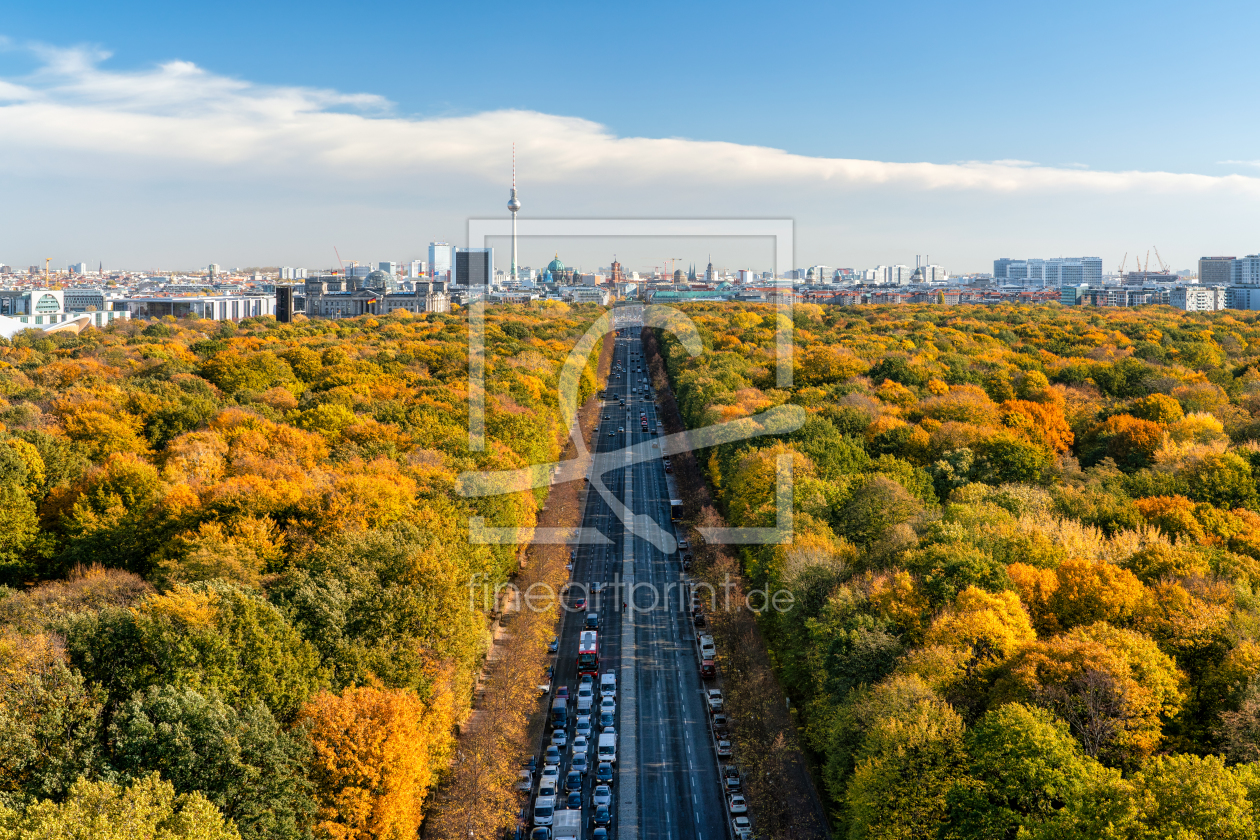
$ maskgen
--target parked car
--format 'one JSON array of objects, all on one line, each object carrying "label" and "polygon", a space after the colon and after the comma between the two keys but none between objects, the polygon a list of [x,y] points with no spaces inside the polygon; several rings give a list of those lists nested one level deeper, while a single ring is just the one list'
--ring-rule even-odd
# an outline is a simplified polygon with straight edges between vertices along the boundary
[{"label": "parked car", "polygon": [[703,628],[707,626],[707,620],[705,614],[702,612],[696,612],[693,616],[693,625],[698,628]]},{"label": "parked car", "polygon": [[552,666],[549,666],[545,669],[543,681],[538,686],[539,693],[545,695],[551,691],[554,670]]},{"label": "parked car", "polygon": [[533,773],[529,770],[520,770],[518,773],[518,782],[516,786],[516,790],[528,793],[532,789],[533,783]]},{"label": "parked car", "polygon": [[738,769],[733,765],[725,765],[722,771],[725,791],[730,792],[741,790],[742,782]]},{"label": "parked car", "polygon": [[714,713],[722,711],[723,699],[721,689],[708,689],[706,695],[709,711]]},{"label": "parked car", "polygon": [[701,660],[700,669],[700,673],[703,679],[710,679],[716,676],[715,666],[713,660],[709,659]]},{"label": "parked car", "polygon": [[732,751],[730,742],[726,740],[717,741],[717,755],[719,759],[728,759],[732,756]]},{"label": "parked car", "polygon": [[548,653],[554,654],[558,652],[559,645],[559,641],[558,637],[554,637],[548,644]]},{"label": "parked car", "polygon": [[712,726],[715,733],[720,736],[725,735],[728,731],[728,720],[725,714],[719,713],[712,716]]},{"label": "parked car", "polygon": [[732,824],[735,836],[740,840],[745,840],[752,837],[751,826],[751,821],[747,816],[741,815],[733,818]]},{"label": "parked car", "polygon": [[732,815],[747,814],[748,810],[747,803],[743,794],[733,794],[729,797],[728,804],[729,811]]}]

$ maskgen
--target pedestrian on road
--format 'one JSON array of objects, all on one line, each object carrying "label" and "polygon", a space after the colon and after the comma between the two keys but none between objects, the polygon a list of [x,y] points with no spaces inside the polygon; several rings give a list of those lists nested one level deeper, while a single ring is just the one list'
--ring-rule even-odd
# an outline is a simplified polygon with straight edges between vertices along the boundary
[{"label": "pedestrian on road", "polygon": [[622,609],[621,610],[623,614],[626,610],[626,603],[623,599],[622,605]]}]

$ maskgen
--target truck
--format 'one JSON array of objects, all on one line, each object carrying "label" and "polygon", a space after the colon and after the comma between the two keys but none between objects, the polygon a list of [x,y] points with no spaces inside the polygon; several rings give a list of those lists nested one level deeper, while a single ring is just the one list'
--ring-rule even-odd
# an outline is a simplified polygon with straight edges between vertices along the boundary
[{"label": "truck", "polygon": [[553,818],[552,831],[553,840],[577,840],[581,837],[582,819],[582,809],[567,809],[569,810],[556,811]]},{"label": "truck", "polygon": [[[683,510],[683,503],[681,499],[670,499],[671,522],[681,522]],[[669,472],[670,468],[667,468],[667,472]]]}]

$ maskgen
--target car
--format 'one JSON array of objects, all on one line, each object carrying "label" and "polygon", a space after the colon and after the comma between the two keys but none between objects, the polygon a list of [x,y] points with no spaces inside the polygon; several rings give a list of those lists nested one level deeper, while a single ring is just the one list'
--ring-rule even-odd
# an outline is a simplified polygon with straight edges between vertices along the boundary
[{"label": "car", "polygon": [[595,778],[597,782],[604,783],[611,783],[614,777],[611,763],[607,762],[602,762],[597,766]]},{"label": "car", "polygon": [[580,810],[582,806],[582,793],[579,791],[573,791],[568,794],[566,798],[566,808],[570,810]]},{"label": "car", "polygon": [[544,826],[536,826],[530,831],[529,840],[551,840],[552,835],[550,827]]},{"label": "car", "polygon": [[748,810],[747,803],[743,794],[734,794],[729,797],[728,804],[728,809],[732,815],[747,814]]},{"label": "car", "polygon": [[605,712],[616,714],[616,703],[615,698],[606,696],[601,699],[600,708],[601,714]]},{"label": "car", "polygon": [[610,712],[601,711],[599,719],[599,724],[602,731],[607,731],[615,726],[614,713]]},{"label": "car", "polygon": [[589,738],[592,733],[592,727],[591,720],[589,715],[583,715],[577,717],[575,724],[575,734]]},{"label": "car", "polygon": [[584,684],[579,684],[577,691],[577,697],[579,701],[585,698],[593,698],[594,693],[593,690],[593,685],[588,683]]},{"label": "car", "polygon": [[558,765],[561,760],[561,756],[559,748],[554,744],[547,747],[544,756],[544,766],[551,765]]},{"label": "car", "polygon": [[611,416],[609,415],[605,415],[604,418],[604,420],[611,420]]},{"label": "car", "polygon": [[532,789],[533,783],[533,773],[529,770],[520,770],[518,773],[518,782],[515,789],[528,793]]},{"label": "car", "polygon": [[600,784],[595,787],[592,793],[592,803],[593,807],[598,807],[602,805],[606,807],[611,807],[612,795],[611,787],[607,784]]},{"label": "car", "polygon": [[556,781],[553,776],[552,778],[545,778],[540,781],[539,787],[538,796],[556,796]]},{"label": "car", "polygon": [[540,775],[540,785],[544,780],[553,788],[559,784],[559,765],[544,765]]},{"label": "car", "polygon": [[714,713],[721,711],[723,704],[723,698],[721,689],[708,689],[706,693],[706,698],[709,710]]},{"label": "car", "polygon": [[551,690],[554,671],[553,666],[549,666],[545,669],[543,681],[538,686],[539,694],[548,694]]},{"label": "car", "polygon": [[567,685],[560,685],[556,690],[556,699],[568,699],[569,693]]},{"label": "car", "polygon": [[593,840],[608,840],[608,828],[600,826],[593,829],[591,836]]},{"label": "car", "polygon": [[740,840],[745,840],[745,838],[751,838],[751,821],[747,816],[741,815],[733,818],[732,824],[735,835]]},{"label": "car", "polygon": [[533,821],[535,825],[549,826],[553,824],[554,813],[555,809],[555,796],[540,796],[535,799],[533,813]]},{"label": "car", "polygon": [[713,730],[718,734],[723,736],[728,730],[728,720],[726,714],[713,714],[712,721]]},{"label": "car", "polygon": [[572,770],[566,775],[565,786],[566,791],[580,791],[582,788],[582,774],[580,771]]},{"label": "car", "polygon": [[689,548],[689,541],[686,539],[677,539],[677,546],[679,550],[685,550]]},{"label": "car", "polygon": [[586,608],[586,599],[582,597],[575,600],[572,610],[576,611],[584,611]]},{"label": "car", "polygon": [[576,735],[571,746],[572,753],[575,755],[587,753],[589,749],[589,740],[587,736],[581,735]]},{"label": "car", "polygon": [[732,751],[730,742],[726,740],[721,740],[717,742],[717,755],[719,759],[728,759],[732,756]]},{"label": "car", "polygon": [[610,430],[608,434],[609,437],[615,437],[615,432],[614,432]]},{"label": "car", "polygon": [[558,652],[559,645],[559,641],[558,637],[554,637],[548,644],[548,653],[554,654]]},{"label": "car", "polygon": [[665,472],[669,474],[672,474],[672,466],[666,463],[665,468]]},{"label": "car", "polygon": [[557,729],[552,731],[551,744],[559,748],[565,747],[567,743],[567,734],[565,730],[561,729]]},{"label": "car", "polygon": [[724,782],[724,788],[729,792],[741,790],[742,782],[738,769],[733,765],[727,765],[723,767],[722,773]]},{"label": "car", "polygon": [[623,433],[623,435],[625,431],[624,427],[619,427],[618,430],[619,433]]},{"label": "car", "polygon": [[570,762],[570,768],[583,774],[587,773],[589,769],[589,763],[587,755],[584,751],[583,753],[574,754]]},{"label": "car", "polygon": [[598,806],[595,810],[592,821],[595,826],[601,826],[606,827],[610,825],[612,817],[609,806]]},{"label": "car", "polygon": [[[703,612],[697,612],[693,617],[693,623],[696,628],[705,628],[707,624],[707,619]],[[688,564],[683,567],[687,569]]]},{"label": "car", "polygon": [[587,673],[580,675],[579,686],[591,686],[593,690],[594,680],[594,675]]}]

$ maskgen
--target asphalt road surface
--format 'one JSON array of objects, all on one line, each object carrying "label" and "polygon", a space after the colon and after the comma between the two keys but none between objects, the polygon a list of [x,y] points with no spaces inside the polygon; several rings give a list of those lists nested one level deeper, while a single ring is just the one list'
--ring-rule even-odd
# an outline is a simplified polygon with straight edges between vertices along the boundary
[{"label": "asphalt road surface", "polygon": [[[577,545],[567,604],[572,609],[579,597],[588,597],[588,610],[566,610],[556,664],[556,686],[568,685],[571,697],[576,696],[578,639],[587,611],[599,612],[600,674],[612,669],[618,676],[617,714],[618,764],[613,785],[613,817],[609,833],[615,840],[725,840],[731,835],[695,649],[695,632],[687,613],[685,579],[672,541],[663,550],[646,538],[648,519],[671,535],[669,487],[660,455],[627,466],[626,446],[659,440],[662,434],[651,394],[633,390],[650,386],[637,325],[631,325],[617,338],[612,369],[593,442],[594,468],[615,501],[613,506],[588,484],[581,525],[599,531],[603,540]],[[594,761],[583,788],[583,839],[592,837]],[[657,436],[641,430],[641,412],[658,431]],[[620,504],[634,514],[636,527],[627,528]],[[593,718],[592,759],[599,730],[597,713]],[[564,749],[563,771],[567,771],[572,750]]]}]

